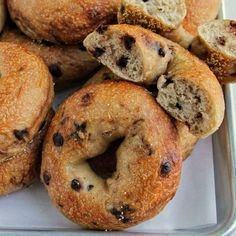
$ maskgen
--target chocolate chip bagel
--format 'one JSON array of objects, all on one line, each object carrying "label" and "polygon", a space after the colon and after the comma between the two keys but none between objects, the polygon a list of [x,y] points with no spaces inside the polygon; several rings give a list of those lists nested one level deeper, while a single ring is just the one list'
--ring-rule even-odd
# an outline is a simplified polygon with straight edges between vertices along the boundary
[{"label": "chocolate chip bagel", "polygon": [[23,34],[16,28],[10,27],[12,28],[7,27],[3,32],[1,36],[0,41],[5,42],[9,42],[17,44],[26,48],[42,58],[48,67],[54,79],[55,84],[57,89],[61,89],[66,87],[70,87],[74,82],[80,82],[89,76],[95,71],[99,64],[93,57],[88,54],[82,44],[76,45],[55,45],[47,42],[39,43],[32,40]]},{"label": "chocolate chip bagel", "polygon": [[15,44],[0,42],[0,72],[1,76],[0,85],[0,162],[19,154],[24,151],[27,146],[37,134],[43,121],[44,121],[49,110],[54,95],[53,88],[53,82],[47,67],[41,59],[27,50]]},{"label": "chocolate chip bagel", "polygon": [[170,200],[174,197],[180,180],[182,160],[180,152],[178,137],[176,129],[168,116],[156,103],[154,98],[143,88],[128,82],[117,82],[108,81],[94,85],[84,87],[66,100],[60,107],[52,121],[44,143],[41,178],[55,206],[68,218],[76,223],[96,229],[120,230],[137,224],[154,216],[161,211]]},{"label": "chocolate chip bagel", "polygon": [[224,99],[222,89],[217,79],[207,65],[178,44],[139,26],[129,25],[110,25],[108,26],[102,26],[92,33],[88,35],[84,41],[84,44],[88,51],[93,55],[104,65],[108,67],[111,71],[122,79],[147,85],[152,84],[157,82],[157,102],[173,117],[178,120],[187,124],[191,133],[199,138],[203,138],[213,133],[218,129],[222,122],[224,117]]},{"label": "chocolate chip bagel", "polygon": [[21,188],[27,187],[33,183],[35,179],[39,177],[41,160],[42,147],[43,139],[46,133],[47,129],[54,114],[55,113],[51,110],[48,114],[45,121],[44,121],[40,130],[33,139],[20,154],[18,154],[5,161],[0,163],[0,196],[6,195],[17,191],[23,189]]},{"label": "chocolate chip bagel", "polygon": [[[189,127],[185,124],[182,122],[175,120],[174,123],[177,129],[177,131],[179,136],[181,153],[182,153],[182,159],[185,160],[190,156],[196,145],[199,139],[195,136],[190,133],[189,131]],[[86,82],[84,86],[86,86],[91,85],[99,83],[103,81],[112,80],[120,80],[118,79],[120,78],[113,73],[108,69],[109,68],[103,67],[96,73]],[[152,90],[152,86],[147,89],[152,92],[153,95],[156,96],[156,90],[155,88],[153,92]]]},{"label": "chocolate chip bagel", "polygon": [[8,8],[11,18],[25,34],[32,38],[40,41],[45,40],[55,43],[77,44],[77,43],[82,41],[86,36],[101,24],[106,24],[114,20],[118,10],[119,0],[92,0],[88,1],[84,0],[80,1],[68,0],[62,0],[58,1],[52,0],[42,0],[38,1],[22,0],[7,0]]}]

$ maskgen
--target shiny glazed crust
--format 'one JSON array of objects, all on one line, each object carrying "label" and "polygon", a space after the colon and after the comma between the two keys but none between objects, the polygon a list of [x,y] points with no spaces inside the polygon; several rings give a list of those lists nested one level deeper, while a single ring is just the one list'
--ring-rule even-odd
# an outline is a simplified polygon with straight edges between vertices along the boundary
[{"label": "shiny glazed crust", "polygon": [[45,123],[42,128],[32,141],[28,144],[25,150],[21,153],[4,162],[0,163],[0,196],[6,195],[20,190],[25,187],[30,186],[39,175],[41,161],[42,143],[48,127],[54,113],[52,110],[50,110],[45,121]]},{"label": "shiny glazed crust", "polygon": [[44,120],[49,109],[54,95],[53,88],[53,82],[47,67],[41,59],[25,49],[17,45],[9,43],[0,43],[0,70],[1,74],[0,87],[0,157],[1,161],[23,151],[27,145],[34,137],[37,133],[41,125]]},{"label": "shiny glazed crust", "polygon": [[75,44],[82,41],[88,34],[101,24],[105,24],[113,20],[116,16],[119,4],[119,0],[93,0],[87,1],[61,0],[56,2],[52,0],[31,1],[27,0],[7,0],[8,9],[12,19],[19,27],[22,31],[30,37],[37,40],[45,40],[56,43],[60,43]]},{"label": "shiny glazed crust", "polygon": [[100,64],[91,56],[87,53],[85,48],[81,45],[70,46],[64,45],[55,45],[48,43],[38,43],[30,39],[18,30],[9,28],[5,29],[0,39],[1,41],[14,43],[26,48],[42,58],[48,67],[54,79],[57,88],[67,87],[71,85],[72,82],[79,82],[83,80],[89,76]]},{"label": "shiny glazed crust", "polygon": [[185,30],[186,30],[190,33],[195,36],[197,36],[197,27],[201,25],[216,18],[220,8],[220,5],[221,1],[219,0],[185,0],[187,8],[187,14],[183,22],[183,26]]},{"label": "shiny glazed crust", "polygon": [[[70,97],[61,105],[50,126],[44,144],[41,178],[55,206],[68,218],[76,223],[95,229],[107,229],[120,230],[137,224],[154,216],[162,210],[165,206],[175,195],[180,179],[182,162],[176,129],[166,114],[156,103],[154,98],[144,89],[136,85],[126,82],[113,82],[108,81],[83,88]],[[96,157],[106,151],[110,143],[120,138],[124,138],[116,152],[117,163],[115,172],[109,177],[105,179],[98,176],[90,168],[86,160]],[[112,158],[112,153],[107,157]]]}]

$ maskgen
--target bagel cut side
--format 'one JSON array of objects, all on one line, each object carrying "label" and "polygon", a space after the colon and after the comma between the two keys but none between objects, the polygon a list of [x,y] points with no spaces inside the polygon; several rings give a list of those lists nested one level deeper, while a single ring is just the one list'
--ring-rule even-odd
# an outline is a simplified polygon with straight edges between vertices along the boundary
[{"label": "bagel cut side", "polygon": [[215,20],[209,22],[202,25],[198,28],[198,36],[193,42],[191,47],[191,51],[206,62],[217,77],[221,83],[236,82],[236,21],[230,20]]},{"label": "bagel cut side", "polygon": [[[208,66],[179,45],[152,32],[139,26],[127,25],[112,25],[105,27],[104,31],[98,30],[88,35],[84,42],[85,47],[104,65],[108,67],[114,74],[123,79],[137,83],[152,84],[157,82],[157,102],[173,117],[189,126],[189,129],[192,134],[200,138],[204,138],[215,132],[219,127],[223,120],[225,107],[223,93],[222,89],[217,79]],[[146,69],[151,67],[153,70]]]},{"label": "bagel cut side", "polygon": [[119,230],[136,225],[158,214],[175,195],[180,179],[182,162],[177,131],[167,114],[156,103],[155,99],[143,88],[128,82],[117,82],[108,81],[85,87],[67,99],[60,107],[52,121],[44,143],[41,178],[53,203],[66,217],[74,222],[93,229],[110,230]]}]

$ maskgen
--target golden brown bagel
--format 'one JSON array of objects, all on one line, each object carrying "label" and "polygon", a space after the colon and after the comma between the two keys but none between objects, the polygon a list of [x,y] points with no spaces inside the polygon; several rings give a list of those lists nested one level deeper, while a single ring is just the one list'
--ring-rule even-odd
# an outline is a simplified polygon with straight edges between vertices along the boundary
[{"label": "golden brown bagel", "polygon": [[206,62],[217,77],[221,83],[236,82],[236,21],[230,20],[213,20],[202,25],[198,27],[198,36],[193,42],[191,47],[191,51]]},{"label": "golden brown bagel", "polygon": [[6,195],[19,190],[32,184],[39,175],[41,159],[42,145],[43,139],[46,133],[48,127],[54,113],[52,109],[47,116],[42,128],[30,143],[28,144],[23,152],[1,163],[0,164],[0,196]]},{"label": "golden brown bagel", "polygon": [[91,32],[101,24],[105,24],[112,21],[116,16],[119,4],[119,0],[92,0],[88,1],[82,0],[83,1],[73,0],[61,0],[56,2],[53,0],[42,0],[38,1],[24,0],[7,0],[8,9],[12,19],[27,36],[40,41],[45,40],[56,43],[76,44],[81,41]]},{"label": "golden brown bagel", "polygon": [[2,161],[23,151],[25,148],[37,133],[49,110],[54,95],[53,88],[53,82],[47,67],[41,59],[27,50],[15,44],[0,42],[0,70],[1,74],[0,87],[0,160]]},{"label": "golden brown bagel", "polygon": [[182,160],[180,153],[177,131],[168,116],[156,103],[154,98],[143,88],[128,82],[115,82],[108,81],[86,87],[80,90],[67,99],[60,107],[52,121],[44,143],[41,177],[53,203],[66,217],[75,222],[91,228],[98,229],[119,230],[135,225],[154,216],[162,210],[165,206],[175,195],[180,179]]},{"label": "golden brown bagel", "polygon": [[[158,103],[172,116],[176,119],[187,124],[192,134],[199,137],[205,137],[213,133],[218,129],[222,122],[224,117],[224,99],[222,90],[220,85],[216,78],[207,65],[179,45],[164,38],[150,31],[138,26],[128,25],[111,25],[105,28],[103,26],[103,31],[97,30],[92,33],[84,40],[84,44],[88,51],[95,55],[99,61],[110,69],[115,74],[123,79],[138,83],[143,83],[148,84],[155,83],[158,79],[157,86],[158,92],[157,99]],[[151,58],[149,55],[157,54]],[[166,69],[164,70],[157,70],[159,68]],[[148,65],[152,70],[148,69]]]},{"label": "golden brown bagel", "polygon": [[4,30],[4,31],[0,39],[1,41],[14,43],[24,47],[31,51],[42,58],[48,67],[54,79],[57,88],[62,88],[70,86],[74,82],[79,82],[91,75],[91,73],[95,71],[99,64],[94,58],[87,53],[85,48],[81,45],[68,46],[66,45],[55,45],[48,43],[38,43],[32,40],[23,34],[17,29],[12,28],[8,28]]},{"label": "golden brown bagel", "polygon": [[195,36],[197,36],[197,28],[201,25],[209,21],[214,20],[219,12],[221,1],[222,0],[185,0],[187,9],[187,14],[183,22],[183,26],[185,30],[186,30],[190,33]]},{"label": "golden brown bagel", "polygon": [[[191,154],[198,140],[198,138],[190,133],[189,130],[188,126],[183,123],[179,121],[174,121],[177,129],[180,141],[180,147],[182,155],[183,160],[187,159]],[[95,84],[99,83],[103,81],[110,80],[119,80],[119,77],[118,77],[109,70],[108,68],[104,67],[103,67],[86,82],[84,86],[92,85]],[[154,94],[156,94],[156,90],[155,89]]]}]

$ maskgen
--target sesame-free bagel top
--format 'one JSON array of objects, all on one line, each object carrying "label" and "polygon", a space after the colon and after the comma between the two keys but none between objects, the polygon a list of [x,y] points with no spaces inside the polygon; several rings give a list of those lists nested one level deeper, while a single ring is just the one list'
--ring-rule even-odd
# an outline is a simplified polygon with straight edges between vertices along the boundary
[{"label": "sesame-free bagel top", "polygon": [[[161,211],[168,202],[174,197],[179,183],[182,163],[177,132],[169,117],[156,102],[149,92],[143,88],[128,82],[115,82],[108,81],[83,88],[67,99],[60,107],[53,119],[48,131],[44,144],[43,156],[41,172],[41,178],[45,185],[54,204],[66,217],[75,222],[91,228],[102,229],[123,229],[137,224],[154,216]],[[100,167],[100,174],[93,170]],[[114,168],[108,168],[110,162]],[[116,155],[116,162],[112,161]]]},{"label": "sesame-free bagel top", "polygon": [[46,66],[42,60],[22,47],[9,43],[0,43],[0,73],[1,77],[0,82],[0,161],[7,158],[20,153],[33,138],[37,133],[41,124],[44,120],[52,102],[53,94],[53,83],[49,72]]},{"label": "sesame-free bagel top", "polygon": [[101,24],[106,24],[112,21],[116,16],[120,0],[71,0],[62,0],[58,1],[52,0],[42,0],[38,1],[24,0],[7,0],[8,9],[12,19],[19,27],[22,31],[30,37],[37,40],[45,40],[56,43],[60,43],[75,44],[83,40],[88,34],[94,30]]}]

